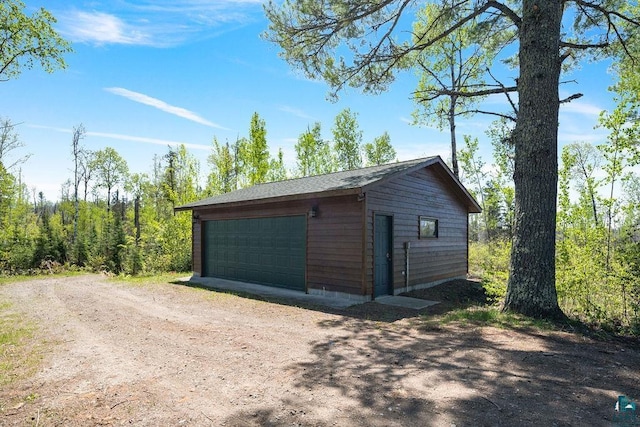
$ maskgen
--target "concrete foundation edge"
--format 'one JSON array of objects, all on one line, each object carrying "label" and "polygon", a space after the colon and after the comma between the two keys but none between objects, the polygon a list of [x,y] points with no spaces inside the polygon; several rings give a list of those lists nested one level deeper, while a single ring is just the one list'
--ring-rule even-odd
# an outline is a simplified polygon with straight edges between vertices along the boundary
[{"label": "concrete foundation edge", "polygon": [[337,298],[352,301],[355,303],[362,303],[371,301],[371,296],[366,296],[346,293],[344,292],[332,291],[328,291],[321,289],[317,289],[311,288],[308,290],[308,294],[330,298]]},{"label": "concrete foundation edge", "polygon": [[[372,301],[372,295],[362,295],[350,294],[345,292],[331,291],[320,289],[310,288],[307,293],[310,295],[314,295],[329,298],[334,298],[352,301],[355,303],[363,303]],[[398,295],[402,293],[434,287],[449,281],[461,279],[465,280],[467,277],[465,275],[442,279],[436,281],[411,285],[407,287],[395,288],[393,295]],[[192,273],[191,280],[195,282],[203,282],[199,279],[208,279],[206,278],[201,278],[199,273]]]},{"label": "concrete foundation edge", "polygon": [[461,280],[459,279],[465,280],[467,279],[466,275],[462,275],[464,276],[459,276],[437,280],[432,282],[410,285],[408,287],[394,288],[394,295],[399,295],[399,294],[416,290],[426,289],[432,287],[437,286],[443,283],[454,280]]}]

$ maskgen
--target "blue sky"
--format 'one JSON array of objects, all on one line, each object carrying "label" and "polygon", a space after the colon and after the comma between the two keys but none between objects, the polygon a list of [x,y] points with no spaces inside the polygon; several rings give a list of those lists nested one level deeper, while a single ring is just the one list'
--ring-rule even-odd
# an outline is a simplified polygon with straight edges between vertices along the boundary
[{"label": "blue sky", "polygon": [[[88,132],[82,144],[91,151],[111,146],[126,159],[131,172],[149,172],[154,154],[163,155],[168,151],[167,146],[182,143],[199,159],[204,174],[209,169],[206,161],[214,135],[221,142],[247,136],[252,113],[257,112],[266,121],[267,137],[272,154],[282,147],[288,167],[295,167],[294,146],[299,135],[316,121],[322,122],[324,139],[331,139],[331,127],[338,112],[347,107],[357,113],[365,143],[387,131],[401,161],[435,154],[449,158],[449,135],[433,128],[410,125],[414,103],[409,99],[418,79],[410,72],[401,75],[388,92],[378,96],[364,95],[351,89],[344,92],[337,103],[326,101],[327,87],[324,83],[305,79],[278,57],[279,47],[259,38],[268,25],[259,0],[137,0],[91,1],[70,0],[61,1],[26,1],[28,13],[43,6],[58,18],[57,30],[73,44],[74,52],[66,56],[68,69],[48,74],[36,68],[24,71],[18,79],[0,83],[0,116],[21,124],[16,129],[25,147],[13,153],[14,157],[33,154],[21,168],[27,187],[43,192],[48,200],[59,199],[61,184],[72,176],[71,140],[73,127],[82,123]],[[579,91],[585,96],[561,109],[559,141],[561,145],[576,141],[602,143],[607,135],[601,130],[594,130],[599,111],[612,108],[612,96],[606,89],[612,82],[604,64],[586,66],[565,78],[576,81],[561,86],[563,97]],[[487,116],[478,116],[459,122],[459,139],[464,133],[480,137],[485,161],[490,161],[490,145],[484,133],[492,119]],[[501,96],[486,100],[494,107],[505,102]]]}]

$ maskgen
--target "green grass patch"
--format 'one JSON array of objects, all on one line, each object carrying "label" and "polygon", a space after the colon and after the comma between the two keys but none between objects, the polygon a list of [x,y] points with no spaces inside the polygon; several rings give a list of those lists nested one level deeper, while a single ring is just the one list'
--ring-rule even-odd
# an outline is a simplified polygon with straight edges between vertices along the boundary
[{"label": "green grass patch", "polygon": [[23,281],[31,280],[38,276],[21,275],[9,276],[4,275],[0,275],[0,286],[12,283]]},{"label": "green grass patch", "polygon": [[47,272],[43,270],[38,270],[33,272],[33,274],[20,274],[12,275],[0,274],[0,286],[2,285],[19,282],[48,278],[70,277],[83,275],[91,273],[83,270],[63,270],[57,271],[52,274]]},{"label": "green grass patch", "polygon": [[134,276],[128,275],[121,275],[113,276],[112,280],[139,286],[143,286],[157,284],[175,283],[180,279],[187,277],[190,277],[190,273],[184,272],[181,273],[171,272],[169,273],[165,273],[150,275],[138,275]]},{"label": "green grass patch", "polygon": [[36,329],[34,324],[25,320],[17,313],[11,310],[11,304],[0,300],[0,387],[11,383],[32,373],[38,365],[40,360],[39,354],[34,350],[33,343],[33,339]]}]

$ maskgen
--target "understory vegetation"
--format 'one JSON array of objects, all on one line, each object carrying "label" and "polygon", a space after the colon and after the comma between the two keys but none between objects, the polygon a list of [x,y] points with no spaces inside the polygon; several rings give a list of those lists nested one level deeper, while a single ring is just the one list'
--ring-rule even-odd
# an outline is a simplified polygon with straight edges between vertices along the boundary
[{"label": "understory vegetation", "polygon": [[[640,231],[638,227],[640,216],[640,178],[629,168],[621,168],[622,153],[610,156],[611,145],[595,146],[584,143],[576,143],[563,147],[559,186],[556,245],[556,287],[560,306],[568,316],[598,328],[617,333],[640,335]],[[511,227],[513,212],[508,185],[502,187],[494,172],[494,178],[480,181],[474,192],[483,206],[483,213],[471,218],[470,274],[481,279],[489,300],[497,303],[503,300],[506,290],[511,249]]]},{"label": "understory vegetation", "polygon": [[[630,252],[638,250],[637,243],[630,242],[611,262],[614,266],[607,272],[606,255],[593,249],[594,241],[589,245],[578,244],[574,241],[567,240],[558,242],[556,277],[556,285],[559,303],[564,312],[571,318],[587,325],[610,333],[640,336],[640,271],[626,262]],[[475,242],[470,244],[470,273],[481,280],[488,300],[495,307],[486,309],[493,314],[482,314],[478,313],[470,315],[470,320],[477,320],[485,316],[494,317],[499,315],[498,305],[504,300],[508,271],[510,243],[503,241],[495,242]]]}]

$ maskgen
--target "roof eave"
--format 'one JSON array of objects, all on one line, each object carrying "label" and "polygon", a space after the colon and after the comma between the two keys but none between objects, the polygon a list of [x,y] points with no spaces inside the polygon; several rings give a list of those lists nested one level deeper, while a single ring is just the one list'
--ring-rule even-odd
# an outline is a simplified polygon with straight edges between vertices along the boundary
[{"label": "roof eave", "polygon": [[266,198],[238,201],[223,203],[201,204],[196,205],[190,204],[184,205],[174,208],[174,211],[184,211],[200,209],[214,209],[231,208],[241,206],[247,206],[263,204],[268,204],[282,202],[303,200],[316,198],[333,197],[355,194],[359,194],[363,191],[361,187],[356,187],[354,188],[333,190],[329,190],[321,192],[307,193],[298,194]]}]

